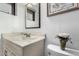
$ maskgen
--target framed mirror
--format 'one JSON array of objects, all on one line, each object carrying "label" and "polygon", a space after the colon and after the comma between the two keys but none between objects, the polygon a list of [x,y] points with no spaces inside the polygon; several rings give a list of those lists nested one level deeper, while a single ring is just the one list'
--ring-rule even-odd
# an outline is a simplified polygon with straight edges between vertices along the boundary
[{"label": "framed mirror", "polygon": [[26,4],[25,8],[26,6],[25,13],[25,28],[27,29],[36,28],[40,28],[40,3],[30,3]]},{"label": "framed mirror", "polygon": [[3,12],[9,14],[15,15],[15,3],[0,3],[0,12]]}]

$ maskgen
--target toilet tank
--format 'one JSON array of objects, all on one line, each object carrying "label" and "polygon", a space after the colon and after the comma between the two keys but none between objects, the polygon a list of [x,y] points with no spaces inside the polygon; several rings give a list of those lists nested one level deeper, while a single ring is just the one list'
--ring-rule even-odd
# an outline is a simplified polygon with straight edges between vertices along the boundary
[{"label": "toilet tank", "polygon": [[48,56],[79,56],[79,50],[72,49],[68,48],[65,48],[65,50],[61,50],[60,46],[54,45],[55,44],[50,44],[47,46],[47,50]]}]

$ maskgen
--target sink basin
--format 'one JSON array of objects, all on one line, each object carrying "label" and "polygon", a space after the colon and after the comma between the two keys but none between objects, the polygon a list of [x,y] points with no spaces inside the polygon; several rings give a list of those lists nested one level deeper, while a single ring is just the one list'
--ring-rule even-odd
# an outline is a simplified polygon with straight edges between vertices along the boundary
[{"label": "sink basin", "polygon": [[18,36],[8,37],[12,39],[10,40],[21,41],[28,41],[33,40],[41,36],[33,36],[27,37],[24,35],[20,35]]}]

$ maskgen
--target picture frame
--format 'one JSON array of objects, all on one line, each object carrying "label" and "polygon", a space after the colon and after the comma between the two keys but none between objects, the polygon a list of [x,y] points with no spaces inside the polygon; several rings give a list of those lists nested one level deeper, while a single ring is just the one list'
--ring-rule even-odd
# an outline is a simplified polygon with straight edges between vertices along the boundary
[{"label": "picture frame", "polygon": [[[25,29],[31,29],[40,28],[41,27],[40,22],[41,24],[40,19],[41,15],[40,17],[41,13],[40,15],[41,9],[39,8],[41,8],[40,4],[41,5],[40,3],[36,3],[36,5],[33,5],[32,8],[28,7],[26,6],[28,5],[25,5],[26,9],[25,7]],[[33,3],[28,3],[31,5]]]},{"label": "picture frame", "polygon": [[15,15],[15,3],[0,3],[0,12],[3,12],[8,14]]},{"label": "picture frame", "polygon": [[79,4],[77,3],[47,3],[47,16],[53,16],[59,14],[60,14],[71,11],[72,10],[79,9]]}]

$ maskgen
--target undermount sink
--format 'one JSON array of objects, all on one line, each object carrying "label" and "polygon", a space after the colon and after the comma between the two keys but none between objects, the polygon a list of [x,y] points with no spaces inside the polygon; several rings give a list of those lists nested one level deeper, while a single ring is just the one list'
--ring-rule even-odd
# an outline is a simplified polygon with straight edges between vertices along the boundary
[{"label": "undermount sink", "polygon": [[10,37],[10,41],[16,42],[19,43],[30,42],[35,40],[41,38],[40,36],[33,36],[27,37],[23,35],[22,37],[22,35],[20,36]]}]

